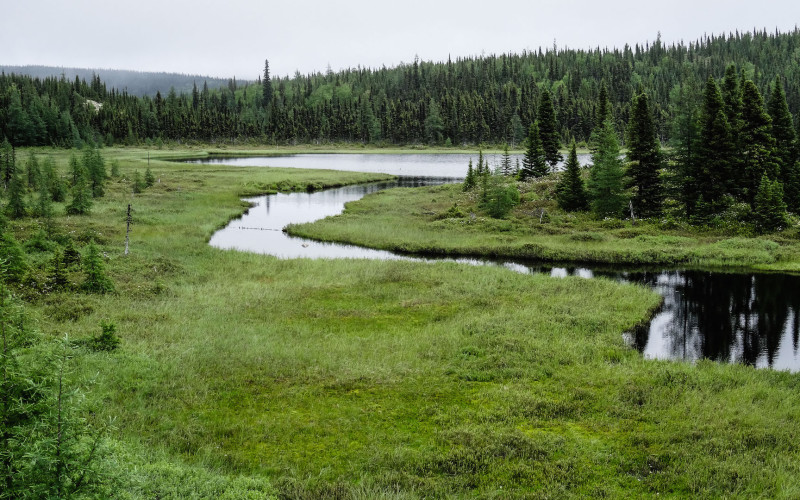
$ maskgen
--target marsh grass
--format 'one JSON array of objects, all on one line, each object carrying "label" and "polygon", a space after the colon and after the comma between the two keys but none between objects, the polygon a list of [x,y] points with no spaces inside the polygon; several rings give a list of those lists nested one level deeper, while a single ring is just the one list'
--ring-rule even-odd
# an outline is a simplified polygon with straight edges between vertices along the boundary
[{"label": "marsh grass", "polygon": [[[523,203],[504,219],[492,219],[479,210],[476,192],[463,193],[458,184],[380,192],[348,204],[343,215],[289,228],[290,234],[326,241],[344,242],[388,250],[436,255],[469,255],[531,259],[535,260],[644,265],[744,268],[767,270],[796,271],[800,262],[800,229],[795,226],[783,232],[760,237],[746,237],[738,234],[745,226],[728,235],[725,230],[670,226],[663,220],[638,220],[635,224],[628,220],[608,219],[598,220],[588,213],[563,213],[549,201],[549,183],[540,181],[524,186]],[[540,222],[541,209],[546,213]],[[458,213],[452,211],[453,206],[458,206]]]},{"label": "marsh grass", "polygon": [[[797,423],[800,416],[798,375],[706,362],[691,364],[644,360],[623,342],[622,332],[645,320],[661,300],[652,290],[605,281],[523,275],[492,267],[355,260],[285,260],[212,248],[206,244],[213,231],[245,209],[239,197],[260,186],[326,184],[372,180],[381,176],[317,171],[185,165],[149,160],[157,182],[141,194],[131,195],[130,174],[147,163],[142,151],[104,150],[106,158],[117,158],[121,173],[88,216],[59,218],[58,224],[84,247],[92,239],[101,245],[116,292],[101,296],[61,293],[30,298],[33,320],[42,331],[83,339],[95,335],[101,321],[115,323],[121,344],[114,352],[86,353],[80,360],[80,374],[98,374],[90,397],[99,416],[116,418],[110,466],[118,479],[109,487],[118,498],[259,498],[274,495],[284,498],[559,497],[756,496],[793,498],[800,494]],[[401,215],[453,204],[448,187],[416,191],[401,208],[390,191],[366,200],[386,200],[384,220],[409,239],[409,249],[441,242],[432,233],[416,229],[419,215]],[[487,250],[513,244],[518,222],[487,220],[479,223],[496,229],[488,240],[468,226],[462,231]],[[135,207],[130,256],[122,256],[127,203]],[[606,245],[595,228],[569,244]],[[357,219],[373,210],[352,203],[341,220]],[[17,229],[21,238],[32,232],[35,224],[29,220]],[[53,153],[64,166],[67,154]]]}]

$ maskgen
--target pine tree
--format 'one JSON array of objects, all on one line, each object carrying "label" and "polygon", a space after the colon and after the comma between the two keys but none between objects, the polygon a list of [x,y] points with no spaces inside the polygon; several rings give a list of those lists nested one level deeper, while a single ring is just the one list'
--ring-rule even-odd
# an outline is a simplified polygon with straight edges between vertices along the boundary
[{"label": "pine tree", "polygon": [[85,275],[85,280],[80,287],[84,292],[102,294],[114,291],[114,286],[110,279],[106,276],[103,262],[98,249],[94,242],[91,242],[88,247],[86,255],[83,261],[83,267]]},{"label": "pine tree", "polygon": [[620,217],[627,202],[624,189],[624,172],[622,162],[620,158],[620,147],[611,120],[607,118],[603,127],[597,134],[598,140],[597,149],[592,155],[593,164],[590,170],[590,176],[588,186],[588,192],[592,210],[598,217]]},{"label": "pine tree", "polygon": [[84,151],[83,162],[85,172],[88,173],[88,178],[92,192],[92,196],[96,198],[104,196],[104,184],[107,178],[107,173],[104,160],[100,154],[99,150],[87,147]]},{"label": "pine tree", "polygon": [[24,182],[19,174],[15,172],[11,177],[8,190],[8,196],[9,198],[7,206],[5,208],[5,212],[11,219],[18,219],[27,216],[27,208],[25,202],[25,187]]},{"label": "pine tree", "polygon": [[69,205],[66,206],[66,214],[79,215],[86,214],[90,211],[92,204],[92,192],[87,182],[84,171],[82,168],[78,170],[78,175],[71,189],[71,194],[72,200]]},{"label": "pine tree", "polygon": [[780,179],[784,187],[785,200],[790,211],[800,214],[800,165],[796,154],[797,142],[792,116],[789,110],[780,77],[776,77],[767,110],[772,120],[772,132],[776,141],[775,152],[780,165]]},{"label": "pine tree", "polygon": [[680,84],[672,93],[671,98],[675,116],[672,126],[671,135],[672,152],[670,165],[672,174],[667,185],[668,195],[683,203],[686,218],[692,217],[701,193],[699,187],[700,180],[696,177],[698,171],[697,148],[700,129],[698,115],[700,96],[698,88],[694,79]]},{"label": "pine tree", "polygon": [[571,148],[565,167],[565,169],[556,187],[556,197],[559,207],[566,211],[582,211],[588,208],[587,196],[580,170],[580,165],[577,158],[576,146],[573,141]]},{"label": "pine tree", "polygon": [[60,291],[69,288],[69,281],[62,252],[56,249],[50,264],[50,272],[48,276],[48,279],[51,289],[55,291]]},{"label": "pine tree", "polygon": [[38,160],[33,152],[30,152],[28,159],[25,166],[26,170],[26,180],[28,188],[34,191],[38,189],[39,182],[41,178],[41,172]]},{"label": "pine tree", "polygon": [[47,186],[49,192],[50,192],[52,201],[57,202],[63,202],[66,197],[66,186],[63,179],[59,175],[52,158],[46,158],[43,164],[42,173],[42,177]]},{"label": "pine tree", "polygon": [[742,125],[740,130],[739,141],[741,148],[741,158],[744,165],[746,180],[744,185],[748,201],[754,203],[755,196],[760,187],[762,174],[766,174],[770,180],[776,180],[779,175],[779,169],[778,160],[775,155],[775,140],[772,136],[772,128],[771,119],[764,110],[762,97],[755,85],[750,79],[744,82],[742,93]]},{"label": "pine tree", "polygon": [[264,72],[262,82],[262,104],[265,109],[269,108],[272,101],[273,95],[272,87],[270,77],[269,68],[269,64],[268,60],[265,60]]},{"label": "pine tree", "polygon": [[548,90],[544,89],[541,95],[538,111],[539,134],[547,163],[553,168],[564,159],[559,152],[560,142],[556,118],[551,96]]},{"label": "pine tree", "polygon": [[476,175],[473,166],[472,160],[470,157],[469,161],[467,174],[464,181],[463,186],[463,191],[468,191],[475,188],[476,183],[476,178],[475,180]]},{"label": "pine tree", "polygon": [[70,237],[66,242],[63,254],[63,262],[66,267],[71,267],[75,266],[80,267],[82,261],[82,257],[80,253],[74,246],[73,240]]},{"label": "pine tree", "polygon": [[770,179],[766,173],[763,173],[759,184],[759,188],[754,199],[753,213],[756,229],[760,232],[769,232],[779,230],[785,227],[787,223],[786,205],[783,200],[783,190],[780,182],[776,179]]},{"label": "pine tree", "polygon": [[8,222],[4,215],[0,211],[0,275],[0,283],[5,279],[14,282],[20,281],[29,268],[25,254],[21,247],[14,237],[8,227]]},{"label": "pine tree", "polygon": [[735,146],[724,108],[724,103],[719,89],[713,77],[709,77],[706,84],[703,103],[699,120],[700,124],[700,134],[696,149],[696,161],[692,166],[694,170],[691,176],[695,182],[696,191],[703,196],[705,213],[692,215],[705,217],[724,209],[724,195],[729,192],[728,188],[730,179],[740,177],[733,172],[733,156],[735,152]]},{"label": "pine tree", "polygon": [[660,215],[663,196],[663,189],[660,177],[660,171],[662,167],[662,157],[659,144],[656,137],[648,99],[645,93],[634,97],[628,131],[628,175],[630,179],[630,187],[635,188],[632,201],[635,210],[639,212],[640,217],[653,217]]},{"label": "pine tree", "polygon": [[144,175],[144,180],[145,186],[149,188],[153,186],[155,182],[155,178],[152,172],[148,166],[147,168]]},{"label": "pine tree", "polygon": [[4,188],[8,188],[12,175],[16,172],[15,157],[15,152],[10,142],[4,137],[2,144],[0,144],[0,175],[2,182]]},{"label": "pine tree", "polygon": [[535,178],[542,177],[548,174],[549,170],[542,145],[539,132],[538,123],[534,122],[529,128],[528,145],[523,160],[523,167],[520,174],[520,180],[526,180],[530,178]]},{"label": "pine tree", "polygon": [[510,156],[508,143],[505,144],[502,156],[501,163],[501,172],[503,176],[509,177],[513,174],[513,169]]}]

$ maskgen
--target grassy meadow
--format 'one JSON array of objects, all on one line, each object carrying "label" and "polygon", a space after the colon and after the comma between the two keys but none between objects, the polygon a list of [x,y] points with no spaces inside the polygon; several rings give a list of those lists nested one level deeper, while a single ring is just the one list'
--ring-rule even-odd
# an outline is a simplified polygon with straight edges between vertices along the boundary
[{"label": "grassy meadow", "polygon": [[800,272],[800,229],[796,219],[790,228],[780,233],[758,236],[746,232],[746,227],[734,220],[725,228],[699,229],[669,217],[638,221],[611,219],[599,220],[589,213],[566,213],[556,208],[553,198],[554,182],[552,177],[521,184],[522,201],[505,219],[492,219],[480,209],[480,189],[464,193],[460,183],[423,188],[382,191],[348,204],[344,214],[307,224],[289,226],[290,234],[326,241],[339,241],[388,250],[435,255],[470,255],[519,258],[547,261],[753,269],[776,271]]},{"label": "grassy meadow", "polygon": [[[98,335],[100,321],[115,322],[122,344],[116,352],[77,352],[71,377],[75,384],[92,377],[86,408],[94,418],[115,418],[104,460],[108,496],[119,498],[506,498],[752,497],[795,498],[800,495],[800,375],[706,362],[694,364],[645,360],[624,343],[622,333],[647,320],[661,298],[646,288],[607,281],[524,275],[486,266],[355,260],[286,260],[212,248],[206,243],[215,230],[247,208],[239,197],[277,190],[302,190],[386,178],[379,175],[322,171],[179,164],[163,158],[203,154],[199,151],[150,151],[150,166],[158,182],[140,194],[131,194],[131,177],[148,167],[147,150],[102,149],[106,163],[117,161],[122,176],[108,181],[105,197],[96,200],[90,216],[57,216],[59,231],[72,236],[81,251],[91,239],[100,244],[116,292],[102,296],[74,292],[42,293],[30,284],[21,288],[33,325],[47,336],[81,338]],[[478,244],[484,253],[505,253],[519,238],[544,247],[550,239],[563,249],[594,244],[562,234],[526,234],[511,221],[436,218],[463,196],[454,186],[384,192],[348,206],[345,216],[306,227],[321,237],[412,251],[443,247],[453,253]],[[37,231],[37,218],[13,223],[20,242]],[[134,207],[129,256],[123,256],[126,206]],[[65,172],[70,152],[37,149],[40,159],[50,154]],[[50,250],[30,251],[31,265],[46,270]]]}]

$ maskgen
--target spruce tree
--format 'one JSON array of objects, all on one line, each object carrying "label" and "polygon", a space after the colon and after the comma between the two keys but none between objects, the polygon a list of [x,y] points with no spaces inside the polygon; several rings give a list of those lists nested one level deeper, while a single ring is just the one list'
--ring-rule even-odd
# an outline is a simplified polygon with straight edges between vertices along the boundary
[{"label": "spruce tree", "polygon": [[687,219],[692,217],[701,193],[699,188],[697,151],[698,139],[700,130],[698,116],[700,97],[699,89],[694,80],[689,80],[680,84],[672,93],[671,98],[675,116],[672,124],[670,145],[672,146],[670,181],[667,185],[668,195],[682,202]]},{"label": "spruce tree", "polygon": [[634,188],[632,201],[635,210],[639,212],[640,217],[652,217],[660,215],[663,196],[663,189],[660,177],[660,171],[662,167],[662,157],[659,144],[656,135],[648,99],[645,93],[634,97],[628,129],[628,175],[630,179],[630,187]]},{"label": "spruce tree", "polygon": [[467,174],[463,183],[463,191],[467,191],[471,190],[475,187],[476,183],[476,178],[475,180],[476,175],[473,166],[472,160],[470,157],[469,161]]},{"label": "spruce tree", "polygon": [[709,77],[705,87],[703,103],[699,120],[700,124],[700,133],[696,149],[696,162],[692,165],[694,169],[691,176],[695,182],[696,191],[703,196],[703,214],[693,213],[693,216],[707,217],[724,209],[724,195],[729,192],[727,188],[730,179],[740,177],[733,172],[733,156],[735,152],[735,146],[728,121],[725,113],[724,104],[721,93],[713,77]]},{"label": "spruce tree", "polygon": [[756,228],[759,232],[769,232],[779,230],[786,226],[787,222],[786,205],[783,200],[783,190],[780,182],[776,179],[770,179],[766,173],[763,173],[759,184],[759,188],[754,198],[753,215]]},{"label": "spruce tree", "polygon": [[12,175],[16,172],[15,152],[10,142],[4,137],[2,144],[0,144],[0,176],[2,181],[3,187],[7,189],[9,186]]},{"label": "spruce tree", "polygon": [[26,174],[26,180],[28,188],[34,191],[38,190],[39,182],[41,178],[41,172],[39,163],[37,158],[33,152],[30,152],[25,166]]},{"label": "spruce tree", "polygon": [[54,162],[51,158],[46,158],[43,164],[42,171],[42,178],[47,185],[48,191],[50,192],[52,201],[57,202],[63,202],[66,198],[67,189],[64,181],[59,175]]},{"label": "spruce tree", "polygon": [[627,202],[624,187],[624,172],[622,162],[620,158],[620,147],[611,120],[607,119],[597,135],[598,139],[597,148],[592,155],[593,164],[590,170],[590,176],[588,184],[588,191],[592,210],[598,217],[620,217]]},{"label": "spruce tree", "polygon": [[71,189],[71,194],[72,200],[69,205],[66,206],[66,213],[72,215],[79,215],[86,214],[90,211],[92,204],[92,193],[85,176],[84,170],[79,168],[77,177]]},{"label": "spruce tree", "polygon": [[94,242],[91,242],[88,247],[86,255],[83,261],[83,267],[85,275],[85,279],[81,286],[82,290],[89,293],[103,294],[114,291],[114,286],[110,279],[106,276],[103,262],[98,249]]},{"label": "spruce tree", "polygon": [[800,213],[800,165],[796,154],[797,142],[792,116],[789,110],[780,77],[776,77],[767,110],[772,120],[772,134],[776,141],[775,148],[776,156],[780,165],[780,179],[784,187],[785,201],[789,210],[796,213]]},{"label": "spruce tree", "polygon": [[265,109],[268,109],[272,101],[273,95],[269,69],[269,64],[268,60],[265,60],[264,71],[262,82],[262,104]]},{"label": "spruce tree", "polygon": [[503,176],[509,177],[513,174],[513,169],[510,156],[508,144],[506,142],[502,156],[501,163],[501,172]]},{"label": "spruce tree", "polygon": [[149,188],[153,186],[155,182],[155,178],[152,172],[148,166],[147,168],[144,175],[144,180],[145,186]]},{"label": "spruce tree", "polygon": [[84,169],[88,176],[88,180],[91,188],[92,196],[96,198],[104,196],[104,184],[107,178],[105,162],[97,149],[87,147],[84,152],[83,161]]},{"label": "spruce tree", "polygon": [[548,90],[544,89],[541,94],[539,106],[537,115],[539,124],[539,134],[547,163],[554,169],[557,164],[564,159],[559,152],[560,142],[557,124],[551,96]]},{"label": "spruce tree", "polygon": [[562,173],[556,188],[556,197],[559,207],[568,212],[586,210],[588,206],[587,196],[580,170],[580,165],[577,158],[576,146],[573,141],[571,148],[565,167],[565,171]]},{"label": "spruce tree", "polygon": [[0,274],[0,283],[5,279],[10,281],[17,282],[22,279],[28,269],[27,259],[23,250],[12,234],[8,227],[8,222],[4,215],[0,211]]},{"label": "spruce tree", "polygon": [[778,159],[775,154],[775,140],[772,136],[772,128],[771,119],[764,109],[762,96],[751,79],[744,82],[742,93],[742,99],[741,126],[739,140],[741,151],[741,158],[746,174],[744,186],[747,200],[752,204],[760,187],[762,175],[766,174],[770,180],[777,180],[779,173]]},{"label": "spruce tree", "polygon": [[528,145],[523,161],[523,167],[520,174],[520,180],[543,177],[549,173],[549,168],[547,164],[544,150],[541,142],[538,123],[534,122],[529,128]]},{"label": "spruce tree", "polygon": [[11,177],[8,190],[8,196],[9,198],[7,206],[5,208],[5,212],[11,219],[18,219],[24,217],[27,213],[27,208],[25,202],[25,186],[24,182],[19,174],[15,172]]}]

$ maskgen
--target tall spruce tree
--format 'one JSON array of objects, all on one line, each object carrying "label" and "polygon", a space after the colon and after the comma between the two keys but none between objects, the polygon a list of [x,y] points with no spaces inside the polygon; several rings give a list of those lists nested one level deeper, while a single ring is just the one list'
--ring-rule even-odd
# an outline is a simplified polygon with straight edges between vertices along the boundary
[{"label": "tall spruce tree", "polygon": [[798,164],[796,132],[793,125],[793,119],[788,107],[780,77],[776,77],[767,107],[767,111],[772,120],[772,133],[775,139],[775,151],[780,167],[780,179],[784,187],[784,198],[789,210],[796,213],[800,213],[800,162]]},{"label": "tall spruce tree", "polygon": [[16,219],[24,217],[27,213],[27,209],[25,201],[25,192],[26,194],[25,184],[20,174],[16,172],[14,172],[11,177],[8,189],[8,203],[5,208],[5,213],[11,218]]},{"label": "tall spruce tree", "polygon": [[611,119],[606,119],[603,126],[597,133],[598,141],[596,150],[592,155],[593,164],[590,170],[590,176],[588,184],[588,192],[592,210],[598,217],[620,217],[627,202],[624,186],[624,171],[622,162],[620,158],[620,146]]},{"label": "tall spruce tree", "polygon": [[692,166],[694,170],[691,176],[694,180],[696,189],[703,199],[702,204],[695,200],[696,207],[692,210],[694,216],[705,218],[724,209],[724,197],[728,192],[729,180],[738,177],[733,171],[733,156],[735,152],[735,145],[725,111],[724,103],[720,90],[713,77],[709,77],[706,83],[700,117],[700,134],[696,150],[697,154],[696,161]]},{"label": "tall spruce tree", "polygon": [[476,185],[476,175],[475,171],[473,167],[472,159],[470,157],[469,161],[467,174],[463,183],[463,191],[468,191],[473,189]]},{"label": "tall spruce tree", "polygon": [[775,140],[772,135],[772,128],[771,119],[764,109],[762,96],[755,85],[751,80],[745,80],[742,91],[742,99],[741,126],[739,140],[741,151],[741,159],[744,165],[745,175],[744,189],[746,193],[746,199],[752,204],[761,183],[761,178],[765,173],[771,181],[778,179],[779,171],[778,159],[775,154]]},{"label": "tall spruce tree", "polygon": [[553,168],[564,159],[559,152],[560,142],[558,128],[554,109],[550,92],[545,88],[541,95],[537,114],[539,125],[539,134],[547,163]]},{"label": "tall spruce tree", "polygon": [[273,96],[272,86],[270,78],[269,65],[268,60],[265,60],[264,71],[262,81],[262,104],[265,109],[269,109]]},{"label": "tall spruce tree", "polygon": [[510,177],[513,172],[513,168],[509,151],[509,145],[505,144],[501,159],[501,168],[500,170],[503,176]]},{"label": "tall spruce tree", "polygon": [[641,217],[652,217],[660,215],[663,197],[663,189],[660,176],[660,171],[662,167],[662,156],[656,134],[648,99],[646,94],[641,94],[633,98],[631,114],[628,129],[628,175],[630,179],[630,187],[634,188],[632,200],[634,208]]},{"label": "tall spruce tree", "polygon": [[88,147],[84,149],[83,160],[84,171],[88,174],[88,179],[92,193],[95,198],[104,196],[104,184],[108,176],[104,160],[98,149]]},{"label": "tall spruce tree", "polygon": [[698,184],[700,180],[695,177],[698,173],[697,160],[697,149],[699,134],[699,125],[698,114],[700,99],[699,86],[693,78],[679,84],[671,93],[672,106],[675,111],[675,116],[672,124],[671,139],[672,152],[670,165],[671,175],[667,184],[668,195],[679,201],[683,204],[686,217],[691,219],[701,193]]},{"label": "tall spruce tree", "polygon": [[86,179],[85,169],[81,168],[77,172],[77,177],[71,189],[71,193],[72,199],[69,205],[66,206],[66,214],[79,215],[86,214],[90,211],[92,204],[92,191]]},{"label": "tall spruce tree", "polygon": [[523,160],[523,165],[520,174],[520,180],[526,180],[530,178],[537,178],[545,176],[549,173],[549,168],[547,164],[545,154],[540,137],[538,123],[534,122],[530,127],[527,142],[527,148]]},{"label": "tall spruce tree", "polygon": [[577,158],[576,147],[573,141],[571,148],[564,170],[556,186],[556,199],[559,207],[566,211],[582,211],[588,209],[588,203],[586,191],[580,170],[580,165]]}]

